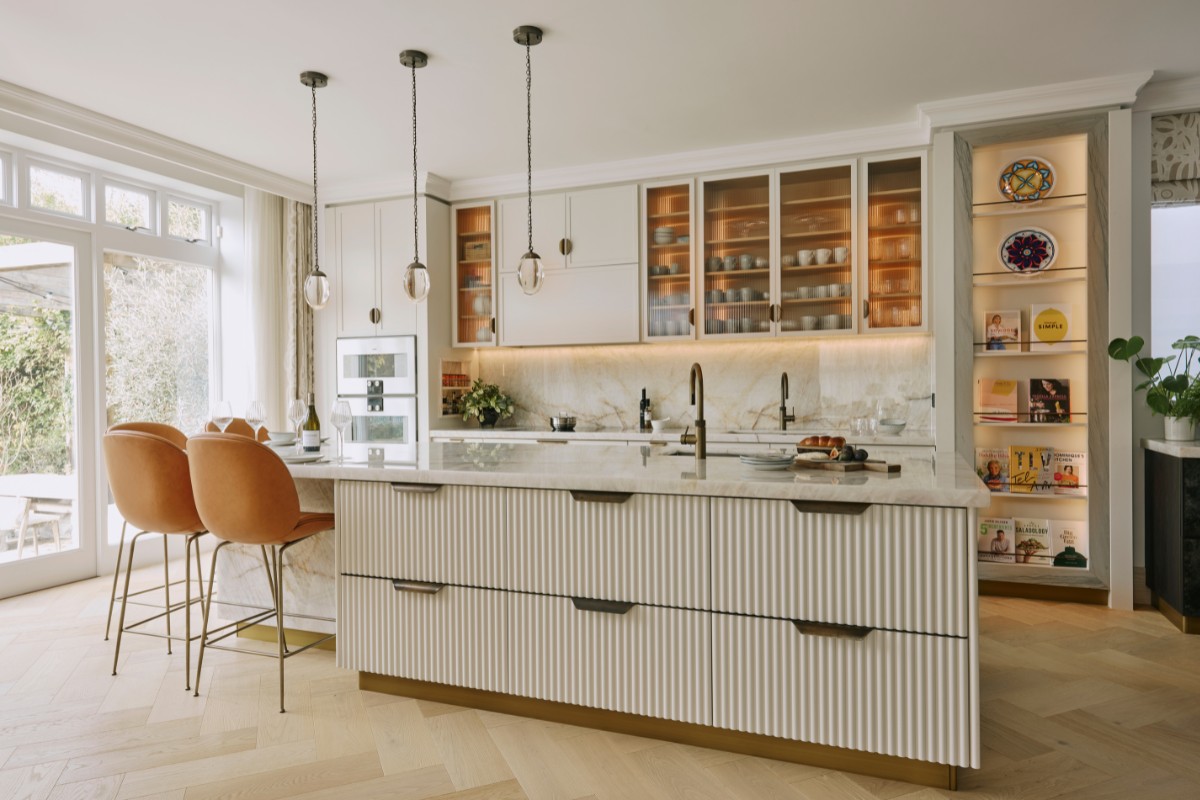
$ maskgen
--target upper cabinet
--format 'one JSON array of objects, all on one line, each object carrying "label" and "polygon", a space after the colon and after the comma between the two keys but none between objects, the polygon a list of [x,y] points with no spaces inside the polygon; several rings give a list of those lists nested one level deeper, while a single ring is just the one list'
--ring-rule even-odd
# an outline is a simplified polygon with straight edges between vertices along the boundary
[{"label": "upper cabinet", "polygon": [[867,331],[926,329],[927,302],[924,289],[926,270],[924,225],[925,219],[924,192],[925,159],[923,155],[885,160],[865,160],[867,261],[862,287],[865,297],[863,305],[863,326]]},{"label": "upper cabinet", "polygon": [[515,278],[519,261],[528,248],[526,197],[500,200],[500,239],[497,328],[499,344],[507,346],[622,343],[639,341],[638,240],[638,196],[635,184],[533,197],[534,250],[541,256],[545,272],[544,284],[536,295],[525,295]]},{"label": "upper cabinet", "polygon": [[691,181],[649,184],[643,187],[643,221],[642,238],[644,251],[643,264],[643,339],[651,342],[695,338],[694,296],[692,248],[693,185]]},{"label": "upper cabinet", "polygon": [[701,336],[773,335],[772,287],[775,277],[772,236],[773,200],[773,174],[769,173],[729,176],[703,180],[701,186],[703,257],[702,306],[704,310]]},{"label": "upper cabinet", "polygon": [[493,305],[495,301],[495,272],[494,268],[495,238],[493,234],[493,205],[489,203],[455,206],[452,215],[452,263],[454,291],[452,295],[453,345],[470,347],[493,346],[496,340],[496,321]]},{"label": "upper cabinet", "polygon": [[336,299],[339,336],[407,335],[417,333],[417,307],[402,291],[403,270],[413,258],[412,221],[412,202],[409,198],[376,203],[365,203],[333,207],[328,211],[326,228],[332,239],[329,252],[333,254],[334,295]]}]

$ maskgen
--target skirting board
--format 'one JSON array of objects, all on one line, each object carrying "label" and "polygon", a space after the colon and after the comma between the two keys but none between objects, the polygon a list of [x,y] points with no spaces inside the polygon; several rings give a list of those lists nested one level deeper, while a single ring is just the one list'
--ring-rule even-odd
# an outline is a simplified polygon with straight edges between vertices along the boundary
[{"label": "skirting board", "polygon": [[953,766],[723,729],[487,691],[361,672],[358,685],[361,690],[397,695],[651,738],[843,771],[951,790],[957,789],[957,768]]},{"label": "skirting board", "polygon": [[988,580],[979,580],[978,591],[981,596],[991,596],[1103,605],[1107,606],[1109,601],[1109,592],[1104,589]]}]

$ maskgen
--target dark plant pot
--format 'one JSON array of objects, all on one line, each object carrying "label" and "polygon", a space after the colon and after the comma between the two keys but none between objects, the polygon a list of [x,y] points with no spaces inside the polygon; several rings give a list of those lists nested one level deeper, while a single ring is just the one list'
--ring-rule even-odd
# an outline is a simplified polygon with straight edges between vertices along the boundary
[{"label": "dark plant pot", "polygon": [[480,413],[480,424],[482,428],[494,428],[499,418],[499,412],[494,409],[483,409]]}]

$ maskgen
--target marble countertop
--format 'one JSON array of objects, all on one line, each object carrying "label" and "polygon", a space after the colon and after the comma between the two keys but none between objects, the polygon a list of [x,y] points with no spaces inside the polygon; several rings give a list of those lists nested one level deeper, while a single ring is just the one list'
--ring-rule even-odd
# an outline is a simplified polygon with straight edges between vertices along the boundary
[{"label": "marble countertop", "polygon": [[[477,427],[430,430],[430,438],[436,441],[459,440],[516,440],[567,441],[618,441],[646,443],[678,443],[684,427],[671,428],[659,433],[617,428],[581,428],[571,432],[555,432],[544,428],[522,427],[504,427],[484,429]],[[765,430],[727,431],[708,429],[709,444],[763,443],[793,446],[806,437],[812,435],[839,435],[856,444],[864,446],[933,447],[935,443],[931,431],[905,431],[897,435],[852,435],[844,431],[791,429],[787,431]]]},{"label": "marble countertop", "polygon": [[1141,444],[1143,448],[1179,458],[1200,458],[1200,440],[1182,441],[1158,439],[1142,439]]},{"label": "marble countertop", "polygon": [[336,464],[325,462],[289,465],[290,472],[298,479],[354,480],[546,489],[601,491],[955,507],[987,507],[991,495],[970,465],[954,454],[897,455],[878,454],[902,465],[902,472],[893,474],[863,471],[844,473],[817,470],[791,471],[758,471],[742,464],[737,458],[716,456],[697,463],[691,448],[608,446],[574,448],[525,442],[453,442],[420,445],[417,465],[348,463]]}]

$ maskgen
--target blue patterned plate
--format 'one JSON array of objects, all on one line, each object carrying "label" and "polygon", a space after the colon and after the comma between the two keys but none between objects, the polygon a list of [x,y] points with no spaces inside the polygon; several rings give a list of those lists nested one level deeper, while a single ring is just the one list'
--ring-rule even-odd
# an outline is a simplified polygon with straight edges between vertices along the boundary
[{"label": "blue patterned plate", "polygon": [[999,254],[1000,260],[1007,269],[1016,273],[1028,275],[1036,274],[1049,268],[1057,257],[1057,245],[1055,239],[1048,231],[1035,228],[1027,228],[1015,232],[1006,238],[1000,247]]},{"label": "blue patterned plate", "polygon": [[1005,198],[1014,202],[1031,202],[1045,198],[1051,193],[1056,183],[1055,170],[1047,160],[1037,157],[1027,157],[1015,161],[1003,168],[999,181],[999,190]]}]

